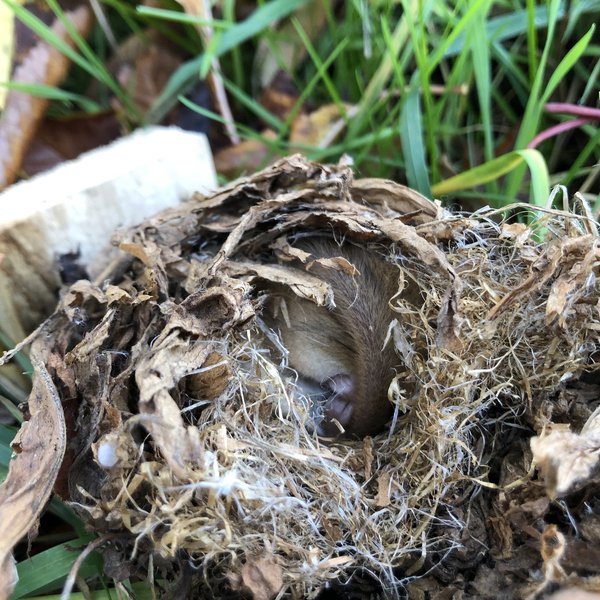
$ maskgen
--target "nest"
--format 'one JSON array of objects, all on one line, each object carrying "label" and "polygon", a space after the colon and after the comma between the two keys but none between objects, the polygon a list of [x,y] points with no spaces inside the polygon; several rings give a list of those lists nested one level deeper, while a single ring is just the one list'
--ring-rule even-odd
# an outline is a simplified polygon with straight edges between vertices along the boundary
[{"label": "nest", "polygon": [[[67,454],[55,486],[93,530],[108,535],[104,554],[107,573],[121,579],[154,567],[166,589],[187,590],[188,597],[222,597],[241,592],[259,600],[281,595],[315,597],[327,586],[347,584],[353,590],[422,598],[441,589],[481,598],[542,593],[562,582],[591,587],[598,569],[580,561],[600,542],[595,479],[598,449],[596,365],[598,342],[598,236],[587,214],[524,212],[520,223],[487,209],[467,217],[448,213],[404,186],[378,179],[355,180],[348,165],[322,166],[295,155],[206,197],[199,196],[120,235],[117,242],[125,254],[95,283],[80,280],[69,289],[34,344],[33,358],[44,363],[64,405],[68,434]],[[273,282],[323,306],[333,301],[327,281],[314,275],[293,244],[298,234],[310,230],[386,253],[398,268],[399,293],[391,300],[396,317],[388,331],[403,365],[389,386],[396,413],[386,431],[371,438],[325,442],[307,429],[308,408],[261,318],[261,288]],[[422,302],[415,306],[402,297],[405,282],[418,286]],[[543,480],[534,475],[532,460],[543,470]]]}]

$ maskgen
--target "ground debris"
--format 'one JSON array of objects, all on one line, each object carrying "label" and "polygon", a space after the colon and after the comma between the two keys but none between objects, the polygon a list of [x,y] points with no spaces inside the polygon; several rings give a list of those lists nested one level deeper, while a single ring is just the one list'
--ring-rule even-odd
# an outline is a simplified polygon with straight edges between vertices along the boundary
[{"label": "ground debris", "polygon": [[[77,401],[65,460],[71,504],[97,532],[129,532],[131,543],[121,546],[128,575],[153,552],[172,582],[182,557],[199,573],[193,597],[224,597],[239,589],[254,598],[317,596],[325,588],[361,586],[401,598],[499,598],[542,597],[563,586],[594,590],[599,568],[575,558],[600,541],[600,505],[597,500],[598,314],[600,291],[596,237],[577,225],[584,217],[567,213],[532,214],[523,223],[503,222],[486,209],[467,217],[451,215],[408,188],[382,180],[355,180],[348,165],[320,165],[293,155],[252,176],[160,214],[114,239],[132,260],[100,283],[74,283],[35,342],[60,395]],[[325,307],[335,300],[328,285],[296,242],[307,230],[346,239],[382,251],[398,268],[399,289],[406,280],[417,286],[422,302],[417,306],[399,295],[391,300],[397,317],[389,332],[404,366],[390,386],[390,398],[397,408],[390,430],[370,439],[325,444],[305,428],[309,413],[260,319],[263,286],[278,284]],[[353,271],[348,261],[327,259],[325,267]]]}]

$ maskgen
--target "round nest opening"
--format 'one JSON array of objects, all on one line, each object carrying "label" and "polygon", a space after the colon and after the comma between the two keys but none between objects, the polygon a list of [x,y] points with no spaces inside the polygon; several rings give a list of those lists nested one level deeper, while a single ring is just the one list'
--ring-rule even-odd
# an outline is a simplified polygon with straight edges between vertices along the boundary
[{"label": "round nest opening", "polygon": [[[218,191],[164,212],[116,239],[124,254],[94,283],[81,280],[70,288],[34,343],[33,356],[45,364],[64,405],[70,442],[57,487],[93,530],[108,535],[104,569],[119,580],[158,567],[160,584],[193,597],[229,597],[242,592],[253,598],[318,596],[329,585],[423,599],[435,589],[460,590],[486,598],[503,589],[518,597],[551,584],[547,557],[539,549],[550,524],[568,537],[568,520],[599,525],[592,506],[598,453],[594,445],[598,332],[598,236],[587,214],[525,212],[521,222],[486,209],[470,216],[453,215],[400,184],[374,179],[355,180],[348,165],[318,165],[295,155]],[[345,242],[379,255],[395,270],[397,293],[388,299],[392,313],[386,343],[394,346],[399,365],[387,391],[394,413],[383,432],[360,439],[321,439],[310,425],[312,408],[287,364],[285,348],[263,319],[265,290],[274,284],[325,309],[335,299],[325,274],[296,243],[308,234]],[[552,500],[557,497],[576,499],[560,514]],[[585,544],[598,544],[596,529],[589,525]],[[533,475],[532,460],[543,470],[545,486]],[[417,291],[418,302],[407,297],[408,286]],[[577,473],[564,464],[581,459]],[[349,268],[343,260],[326,268]]]}]

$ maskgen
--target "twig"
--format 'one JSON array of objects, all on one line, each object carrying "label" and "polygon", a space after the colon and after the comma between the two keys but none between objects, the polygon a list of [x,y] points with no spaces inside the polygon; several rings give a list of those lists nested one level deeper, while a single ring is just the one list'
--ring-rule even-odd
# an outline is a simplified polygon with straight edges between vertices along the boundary
[{"label": "twig", "polygon": [[69,600],[71,592],[82,564],[89,555],[99,547],[105,543],[119,537],[124,537],[119,534],[108,534],[94,540],[85,547],[74,562],[71,568],[65,583],[59,600]]},{"label": "twig", "polygon": [[[208,74],[208,81],[218,111],[223,118],[226,131],[231,143],[235,145],[240,143],[240,138],[235,126],[232,112],[230,108],[222,78],[219,57],[213,56],[211,63],[211,69]],[[210,4],[210,0],[178,0],[187,13],[202,18],[204,22],[208,23],[212,21],[213,17]],[[206,24],[204,25],[197,23],[196,28],[203,42],[205,50],[210,47],[210,43],[213,37],[213,28]]]}]

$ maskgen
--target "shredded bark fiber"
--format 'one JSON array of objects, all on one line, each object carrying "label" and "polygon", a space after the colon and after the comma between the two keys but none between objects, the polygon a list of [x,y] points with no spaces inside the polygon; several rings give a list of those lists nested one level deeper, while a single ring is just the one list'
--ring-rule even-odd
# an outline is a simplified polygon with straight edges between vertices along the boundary
[{"label": "shredded bark fiber", "polygon": [[[344,594],[382,593],[390,597],[451,598],[541,597],[563,586],[599,591],[600,511],[597,480],[600,449],[597,366],[599,335],[599,239],[593,223],[584,215],[534,211],[522,206],[502,214],[485,209],[468,217],[452,215],[407,188],[385,180],[355,180],[348,165],[322,166],[295,155],[206,197],[199,196],[124,233],[117,241],[126,255],[97,282],[78,281],[66,293],[34,344],[34,359],[45,364],[63,401],[68,432],[66,457],[56,486],[95,532],[130,534],[106,550],[106,570],[118,578],[147,572],[150,555],[167,586],[191,584],[186,597],[230,597],[242,592],[253,598],[318,596],[326,586],[347,584]],[[325,443],[307,430],[308,408],[260,316],[265,286],[276,283],[325,307],[336,301],[327,282],[311,272],[309,256],[294,246],[298,233],[317,231],[375,249],[397,265],[399,294],[390,300],[396,315],[388,342],[394,344],[404,366],[390,384],[390,398],[397,410],[388,430],[372,438]],[[410,304],[401,293],[408,281],[419,288],[422,302]]]}]

